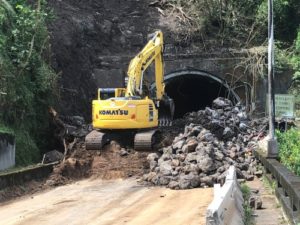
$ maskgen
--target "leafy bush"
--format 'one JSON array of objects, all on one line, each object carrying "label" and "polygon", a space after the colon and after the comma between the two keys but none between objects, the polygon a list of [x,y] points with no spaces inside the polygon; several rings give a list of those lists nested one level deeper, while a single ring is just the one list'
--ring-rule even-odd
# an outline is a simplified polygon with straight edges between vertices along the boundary
[{"label": "leafy bush", "polygon": [[[196,0],[192,1],[180,0],[167,0],[166,2],[172,5],[170,12],[174,13],[178,12],[176,16],[183,22],[186,28],[191,28],[193,34],[199,35],[199,32],[203,38],[206,34],[211,39],[216,38],[220,44],[224,44],[238,46],[249,47],[261,45],[266,41],[268,33],[267,25],[268,23],[268,1],[264,0],[230,0],[226,1],[214,0]],[[300,10],[299,12],[300,2],[297,0],[278,0],[274,2],[274,7],[275,35],[277,40],[288,43],[288,47],[292,43],[296,36],[300,21]]]},{"label": "leafy bush", "polygon": [[279,153],[280,161],[288,168],[295,173],[300,176],[300,130],[293,128],[286,132],[282,133],[278,131],[276,133],[278,139],[279,145]]},{"label": "leafy bush", "polygon": [[291,86],[289,90],[290,94],[293,94],[295,97],[295,101],[297,112],[296,110],[296,115],[299,116],[300,116],[299,112],[300,106],[300,31],[299,29],[297,37],[295,40],[294,44],[291,49],[292,49],[292,53],[289,61],[294,71],[293,77],[293,81]]},{"label": "leafy bush", "polygon": [[17,152],[16,157],[16,164],[19,165],[28,165],[32,163],[33,162],[37,162],[40,158],[39,148],[38,147],[35,140],[33,138],[28,131],[19,130],[15,133],[16,139]]},{"label": "leafy bush", "polygon": [[39,152],[40,144],[45,142],[46,137],[40,138],[40,134],[47,130],[49,120],[47,110],[48,106],[52,104],[55,98],[56,75],[49,65],[49,60],[50,56],[49,52],[49,35],[46,24],[52,17],[48,9],[44,0],[40,0],[33,2],[25,0],[0,0],[0,125],[10,127],[15,131],[16,137],[16,160],[17,164],[28,164],[39,159]]}]

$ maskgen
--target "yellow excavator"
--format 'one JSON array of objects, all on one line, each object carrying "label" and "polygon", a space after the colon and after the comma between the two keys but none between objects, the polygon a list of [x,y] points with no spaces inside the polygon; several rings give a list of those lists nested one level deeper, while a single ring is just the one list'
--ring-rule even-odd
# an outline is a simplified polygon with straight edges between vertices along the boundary
[{"label": "yellow excavator", "polygon": [[[86,149],[91,150],[98,150],[117,136],[122,134],[126,131],[131,132],[134,143],[135,150],[148,150],[153,148],[158,130],[158,126],[167,126],[171,125],[174,113],[174,101],[166,95],[165,90],[164,78],[163,51],[163,35],[161,31],[157,31],[142,50],[131,60],[127,74],[127,88],[102,88],[98,89],[98,98],[92,101],[92,119],[93,131],[85,137]],[[144,76],[144,71],[154,62],[155,70],[155,90],[150,91],[146,86]]]}]

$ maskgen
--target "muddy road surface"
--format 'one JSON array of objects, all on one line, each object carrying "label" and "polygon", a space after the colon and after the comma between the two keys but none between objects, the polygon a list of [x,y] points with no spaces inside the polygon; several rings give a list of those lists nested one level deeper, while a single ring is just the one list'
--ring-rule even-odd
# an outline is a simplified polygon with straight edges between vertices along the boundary
[{"label": "muddy road surface", "polygon": [[116,180],[105,181],[98,179],[88,179],[33,195],[14,200],[0,205],[0,224],[11,225],[57,225],[61,224],[72,225],[119,225],[117,224],[144,225],[165,225],[163,224],[182,225],[205,224],[205,214],[208,204],[212,201],[213,193],[212,189],[172,190],[160,187],[148,187],[137,184],[136,179]]}]

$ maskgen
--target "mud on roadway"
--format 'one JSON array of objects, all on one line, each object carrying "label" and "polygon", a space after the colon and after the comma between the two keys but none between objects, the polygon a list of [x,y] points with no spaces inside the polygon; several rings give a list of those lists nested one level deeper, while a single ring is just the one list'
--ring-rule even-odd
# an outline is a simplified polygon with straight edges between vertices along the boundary
[{"label": "mud on roadway", "polygon": [[[65,160],[56,166],[50,176],[39,180],[35,180],[27,182],[21,185],[16,185],[0,190],[0,204],[23,196],[32,195],[36,193],[55,188],[55,187],[72,183],[79,180],[88,178],[95,179],[113,180],[114,179],[124,179],[132,177],[136,177],[138,178],[149,171],[149,164],[147,161],[147,157],[150,152],[148,151],[135,151],[131,148],[126,148],[126,154],[122,156],[121,151],[124,150],[118,143],[114,142],[106,146],[100,151],[93,151],[95,150],[87,151],[85,148],[84,140],[79,140],[68,153]],[[162,146],[166,146],[171,144],[173,139],[182,128],[174,127],[166,128],[164,129],[160,144]]]},{"label": "mud on roadway", "polygon": [[[70,225],[93,224],[97,225],[126,224],[138,225],[165,224],[181,225],[186,224],[205,224],[205,215],[208,204],[212,201],[212,189],[171,190],[164,187],[153,187],[142,184],[139,178],[150,169],[146,158],[149,152],[139,152],[126,148],[128,154],[122,155],[123,149],[117,143],[113,142],[100,151],[86,151],[83,142],[78,142],[64,162],[55,167],[49,178],[39,182],[34,181],[24,185],[21,189],[15,187],[6,192],[6,201],[0,204],[0,224],[15,225],[37,224],[41,225],[66,224]],[[168,132],[162,142],[167,145],[172,139],[172,132]],[[22,198],[14,198],[21,194]]]},{"label": "mud on roadway", "polygon": [[33,225],[37,224],[42,225],[64,224],[73,225],[92,224],[103,225],[132,224],[130,225],[170,224],[174,225],[191,224],[205,224],[205,214],[207,206],[211,200],[212,196],[212,189],[172,190],[160,187],[148,187],[138,184],[135,178],[107,180],[97,179],[90,179],[76,182],[68,185],[57,187],[54,189],[20,199],[9,202],[0,206],[0,218],[1,224],[12,225],[23,225],[28,224]]},{"label": "mud on roadway", "polygon": [[102,179],[107,180],[120,178],[125,179],[131,177],[140,177],[148,170],[149,166],[146,159],[149,152],[138,152],[127,148],[127,155],[121,156],[121,150],[123,150],[117,143],[113,142],[109,145],[105,146],[103,150],[99,151],[87,151],[85,148],[84,141],[79,141],[70,152],[64,161],[55,166],[51,175],[48,177],[38,181],[33,180],[22,185],[18,185],[0,190],[0,203],[26,195],[30,195],[35,193],[53,188],[59,186],[69,184],[76,181],[87,178],[96,179]]}]

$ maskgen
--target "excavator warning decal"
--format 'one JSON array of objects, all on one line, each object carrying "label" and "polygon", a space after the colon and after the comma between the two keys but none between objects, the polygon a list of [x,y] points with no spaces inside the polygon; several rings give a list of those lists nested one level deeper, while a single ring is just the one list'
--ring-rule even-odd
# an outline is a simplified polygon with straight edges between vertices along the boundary
[{"label": "excavator warning decal", "polygon": [[151,104],[149,104],[149,120],[151,123],[154,119],[153,105]]}]

